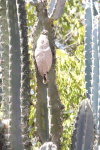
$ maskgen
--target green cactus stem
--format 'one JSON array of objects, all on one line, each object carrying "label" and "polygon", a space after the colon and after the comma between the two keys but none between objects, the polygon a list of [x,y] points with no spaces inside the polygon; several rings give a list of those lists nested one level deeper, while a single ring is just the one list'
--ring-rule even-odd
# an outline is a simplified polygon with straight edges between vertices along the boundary
[{"label": "green cactus stem", "polygon": [[[48,31],[48,35],[49,43],[52,53],[52,57],[53,57],[52,61],[52,65],[50,70],[48,74],[48,79],[49,81],[47,85],[44,85],[42,80],[44,80],[38,71],[38,70],[35,59],[34,61],[36,73],[37,83],[37,91],[36,99],[37,97],[36,106],[36,114],[37,130],[40,138],[43,144],[44,143],[50,141],[57,145],[57,149],[59,150],[61,149],[60,144],[60,138],[62,130],[62,124],[61,113],[62,105],[58,95],[58,93],[55,78],[55,65],[56,61],[55,52],[55,43],[54,32],[52,23],[48,17],[48,16],[45,3],[40,2],[36,7],[38,19],[37,27],[36,25],[34,29],[33,30],[33,35],[34,41],[33,50],[35,50],[35,46],[36,42],[42,31],[40,31],[44,29]],[[40,25],[42,26],[39,30]],[[49,102],[49,107],[48,105]],[[50,115],[49,113],[50,111]]]},{"label": "green cactus stem", "polygon": [[91,76],[92,70],[91,65],[92,67],[92,44],[91,46],[92,42],[92,37],[91,39],[92,31],[92,17],[91,6],[92,8],[90,1],[87,1],[85,11],[85,81],[86,93],[86,97],[89,98],[90,98],[91,90],[91,82],[92,78]]},{"label": "green cactus stem", "polygon": [[[48,104],[47,95],[47,85],[43,84],[43,79],[39,72],[38,71],[36,61],[34,57],[35,70],[36,72],[37,84],[36,93],[37,91],[36,97],[37,101],[36,102],[36,117],[37,131],[39,136],[42,143],[44,143],[48,141],[49,141],[49,122],[48,113],[48,109],[47,102]],[[33,50],[35,50],[35,47],[37,40],[41,33],[43,29],[43,25],[42,21],[43,23],[42,17],[40,17],[41,12],[42,14],[42,10],[43,4],[41,3],[36,7],[38,14],[37,13],[38,17],[38,21],[35,24],[34,28],[33,29]]]},{"label": "green cactus stem", "polygon": [[65,4],[66,0],[51,0],[49,5],[48,14],[49,18],[52,18],[54,20],[58,20],[62,15],[64,11]]},{"label": "green cactus stem", "polygon": [[30,106],[30,89],[29,84],[30,86],[29,74],[30,72],[29,67],[30,61],[29,63],[29,58],[28,49],[29,51],[28,44],[28,36],[27,38],[28,33],[27,26],[27,20],[25,6],[25,2],[22,0],[23,1],[17,0],[18,15],[19,14],[20,14],[18,18],[20,32],[20,36],[21,52],[21,87],[20,92],[21,108],[21,120],[22,134],[23,148],[29,150],[31,149],[31,143],[29,137],[29,129],[28,122]]},{"label": "green cactus stem", "polygon": [[[9,110],[9,35],[8,26],[7,13],[6,0],[0,0],[0,44],[1,52],[0,50],[1,59],[0,64],[2,75],[2,101],[3,115],[3,119],[9,119],[9,113],[10,115]],[[9,142],[9,136],[7,135],[10,135],[8,127],[6,130],[5,128],[5,133],[3,130],[0,135],[0,139],[2,139],[2,132],[4,135],[4,140],[1,140],[3,145],[2,144],[2,149],[6,149],[10,147]],[[5,143],[4,141],[5,139]]]},{"label": "green cactus stem", "polygon": [[20,39],[18,23],[17,10],[17,5],[16,0],[8,0],[7,3],[7,9],[9,22],[9,35],[10,33],[9,40],[10,45],[9,48],[10,52],[9,57],[10,55],[9,66],[9,76],[10,86],[9,88],[10,92],[9,100],[10,110],[10,119],[11,119],[9,131],[10,133],[10,145],[12,150],[17,149],[23,149],[22,140],[21,123],[21,116],[20,99],[20,92],[21,82],[20,84],[21,78],[21,54]]},{"label": "green cactus stem", "polygon": [[[100,75],[99,75],[99,79],[98,90],[98,116],[97,114],[98,118],[98,144],[100,147]],[[98,51],[99,65],[99,74],[100,74],[100,16],[98,16]],[[98,147],[98,149],[99,149],[99,148]]]},{"label": "green cactus stem", "polygon": [[[99,65],[98,50],[98,36],[97,38],[98,32],[98,16],[97,18],[98,13],[97,13],[98,11],[95,3],[95,5],[94,4],[93,2],[92,11],[92,16],[93,14],[92,20],[93,18],[92,23],[93,23],[92,27],[93,25],[92,36],[92,75],[91,73],[92,77],[91,83],[92,87],[91,94],[91,98],[93,102],[93,106],[95,115],[96,127],[97,129],[97,125],[98,119],[97,120],[98,108],[98,92],[99,76]],[[94,2],[96,3],[97,3],[98,2]]]},{"label": "green cactus stem", "polygon": [[85,99],[87,100],[83,100],[79,108],[78,114],[77,115],[75,124],[75,128],[73,132],[72,141],[71,150],[92,150],[93,148],[94,143],[95,139],[95,124],[94,117],[93,108],[91,106],[89,99]]}]

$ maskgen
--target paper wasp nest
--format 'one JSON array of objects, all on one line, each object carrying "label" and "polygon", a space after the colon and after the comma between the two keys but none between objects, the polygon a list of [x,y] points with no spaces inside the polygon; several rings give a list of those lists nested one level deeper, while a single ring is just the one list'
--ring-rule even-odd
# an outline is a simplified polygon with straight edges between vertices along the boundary
[{"label": "paper wasp nest", "polygon": [[43,78],[43,83],[45,84],[47,83],[47,79],[48,73],[51,67],[52,63],[52,54],[51,49],[49,45],[49,43],[48,36],[44,34],[41,34],[38,40],[37,41],[37,48],[35,50],[35,57],[38,69],[38,70],[42,76]]}]

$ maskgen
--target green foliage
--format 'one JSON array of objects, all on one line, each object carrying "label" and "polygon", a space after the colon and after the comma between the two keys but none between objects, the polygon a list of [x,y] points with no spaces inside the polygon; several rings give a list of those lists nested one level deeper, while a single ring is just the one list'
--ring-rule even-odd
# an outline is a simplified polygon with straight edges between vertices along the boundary
[{"label": "green foliage", "polygon": [[27,23],[29,30],[29,34],[31,31],[31,26],[32,28],[34,24],[36,19],[36,14],[35,7],[31,7],[31,4],[27,3],[26,6],[27,13],[28,25]]},{"label": "green foliage", "polygon": [[71,54],[73,54],[77,48],[77,47],[79,44],[83,44],[84,30],[83,21],[84,15],[84,11],[83,7],[81,3],[81,0],[80,2],[76,0],[74,1],[69,0],[66,2],[64,14],[62,16],[59,20],[55,21],[54,22],[56,33],[57,38],[62,45],[63,45],[65,50]]},{"label": "green foliage", "polygon": [[[85,89],[84,82],[85,84],[84,77],[84,55],[83,53],[84,49],[83,45],[80,45],[77,49],[74,56],[70,56],[63,50],[57,50],[56,56],[57,56],[56,70],[57,72],[57,80],[58,90],[60,94],[60,98],[65,107],[65,109],[63,113],[63,126],[64,130],[62,134],[62,150],[70,146],[71,140],[70,142],[71,138],[72,130],[73,126],[72,126],[74,119],[74,115],[75,117],[78,106],[80,98],[81,100],[85,98]],[[73,113],[70,112],[72,111]]]}]

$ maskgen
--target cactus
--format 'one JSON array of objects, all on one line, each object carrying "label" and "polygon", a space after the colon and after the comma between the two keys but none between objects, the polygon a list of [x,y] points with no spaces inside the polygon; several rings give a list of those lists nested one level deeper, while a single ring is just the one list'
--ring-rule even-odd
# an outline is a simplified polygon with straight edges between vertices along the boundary
[{"label": "cactus", "polygon": [[[86,91],[86,97],[88,98],[86,104],[83,103],[79,109],[78,117],[76,122],[75,127],[73,134],[72,141],[72,150],[75,149],[75,150],[79,148],[80,149],[84,150],[93,149],[98,149],[97,147],[97,143],[98,139],[95,138],[97,133],[97,126],[99,130],[99,123],[98,119],[99,111],[99,72],[99,36],[100,36],[98,32],[99,32],[98,21],[98,5],[97,1],[90,1],[88,0],[86,4],[85,15],[85,73]],[[85,108],[86,106],[88,111],[85,111]],[[88,120],[87,118],[88,114],[90,116]],[[88,128],[89,125],[90,131]],[[100,134],[97,135],[100,137]],[[82,117],[82,113],[84,114]],[[93,118],[94,115],[94,120]],[[89,135],[90,137],[87,136]],[[95,125],[95,129],[94,127]]]},{"label": "cactus", "polygon": [[[100,145],[100,83],[98,86],[98,134],[99,136],[98,141],[98,145]],[[100,18],[99,16],[98,23],[98,50],[99,64],[100,64]],[[99,84],[100,82],[100,75],[99,77]],[[100,70],[100,65],[99,67]],[[100,71],[99,72],[100,74]]]},{"label": "cactus", "polygon": [[[2,89],[0,89],[0,93],[2,92],[2,97],[0,95],[0,102],[2,98],[3,110],[3,120],[0,119],[0,130],[2,127],[2,131],[0,135],[0,142],[3,142],[2,148],[3,150],[10,149],[21,149],[31,149],[31,145],[29,137],[28,118],[29,114],[30,102],[29,71],[30,73],[29,66],[28,41],[27,32],[27,21],[26,17],[25,4],[24,0],[0,0],[0,52],[1,60],[0,64],[2,68],[2,79],[0,82],[2,85]],[[61,103],[58,92],[56,82],[56,77],[55,65],[56,61],[55,46],[55,35],[53,25],[53,20],[59,19],[64,11],[64,7],[66,0],[51,0],[47,8],[47,0],[32,0],[30,3],[36,7],[37,15],[37,21],[34,26],[33,31],[33,36],[32,49],[34,54],[36,47],[37,41],[44,29],[48,31],[47,34],[49,42],[50,47],[52,52],[52,64],[51,68],[48,73],[48,83],[43,85],[43,79],[38,70],[36,62],[34,55],[33,56],[35,67],[37,82],[36,93],[36,119],[37,129],[38,135],[42,144],[39,150],[53,150],[51,149],[60,150],[61,148],[60,139],[62,131],[62,110],[64,107]],[[83,149],[81,150],[97,149],[97,140],[100,146],[100,112],[99,79],[99,70],[100,36],[99,30],[100,26],[100,18],[98,18],[98,4],[96,0],[87,0],[85,12],[85,73],[86,91],[86,95],[87,99],[82,102],[79,108],[77,115],[75,124],[75,128],[73,132],[71,149],[74,150]],[[99,140],[95,138],[97,133],[97,127],[99,132],[98,131]]]},{"label": "cactus", "polygon": [[76,118],[75,127],[74,132],[73,130],[72,145],[71,150],[72,150],[76,149],[75,150],[81,149],[79,150],[88,150],[93,148],[95,136],[95,126],[94,122],[93,109],[91,106],[89,99],[85,99],[87,100],[82,101],[81,105],[80,105],[78,113]]},{"label": "cactus", "polygon": [[[63,4],[62,7],[60,7],[61,1],[57,0],[59,1],[51,1],[49,8],[49,12],[47,15],[46,2],[42,1],[31,1],[31,4],[36,5],[37,15],[38,19],[34,26],[33,31],[33,44],[32,42],[33,48],[31,49],[35,50],[35,46],[38,39],[43,30],[44,29],[48,31],[48,37],[53,59],[52,60],[52,65],[50,70],[48,74],[48,80],[50,81],[48,84],[44,85],[42,81],[42,77],[39,72],[37,66],[36,61],[34,55],[34,61],[36,74],[37,82],[37,90],[36,99],[37,97],[36,106],[36,115],[37,131],[40,138],[40,141],[45,145],[41,147],[44,147],[39,149],[48,149],[45,147],[49,147],[44,143],[51,141],[55,144],[57,145],[57,149],[59,150],[61,149],[60,142],[60,138],[62,130],[62,123],[61,114],[61,110],[63,107],[59,98],[55,78],[55,51],[54,40],[55,40],[54,36],[54,32],[52,23],[52,19],[57,19],[62,16],[60,15],[63,13],[65,2],[65,0],[64,0],[62,4]],[[61,14],[58,14],[56,7],[61,9]],[[50,9],[52,9],[52,5],[53,6],[53,10],[51,10]],[[51,17],[52,15],[52,18],[48,18]]]},{"label": "cactus", "polygon": [[93,4],[93,8],[92,6],[93,10],[93,22],[92,20],[93,25],[92,40],[92,57],[93,61],[92,68],[92,82],[91,80],[92,84],[91,99],[93,102],[93,106],[95,115],[96,127],[97,129],[97,121],[98,123],[97,119],[98,121],[97,117],[98,111],[97,113],[98,109],[98,91],[99,75],[99,65],[98,50],[98,8],[96,8],[96,4],[98,2],[96,2],[94,3]]},{"label": "cactus", "polygon": [[64,11],[64,8],[66,0],[61,0],[63,1],[59,0],[51,0],[49,5],[48,14],[49,18],[53,18],[51,19],[56,20],[60,18]]},{"label": "cactus", "polygon": [[92,62],[92,44],[91,46],[92,40],[90,35],[92,35],[92,22],[91,7],[91,3],[89,2],[87,2],[85,12],[85,80],[86,86],[85,84],[86,90],[86,97],[89,98],[90,98],[90,93],[91,93],[90,89],[91,85],[91,80],[92,80],[91,76],[92,68],[91,70]]},{"label": "cactus", "polygon": [[5,129],[4,134],[4,138],[5,142],[2,147],[2,149],[30,149],[30,143],[28,125],[28,118],[30,105],[30,101],[29,76],[29,59],[28,48],[27,27],[25,7],[25,3],[24,1],[16,0],[10,0],[12,1],[6,0],[0,0],[0,22],[2,25],[2,27],[0,23],[1,34],[0,40],[1,40],[0,44],[2,52],[2,87],[3,97],[2,95],[3,106],[4,112],[3,113],[4,119],[9,119],[9,124],[7,129]]},{"label": "cactus", "polygon": [[21,53],[21,86],[20,91],[21,107],[21,120],[22,130],[22,134],[23,148],[28,150],[29,149],[31,148],[31,145],[29,137],[29,132],[28,121],[30,105],[30,89],[29,84],[30,86],[29,72],[30,74],[29,66],[30,62],[29,62],[28,45],[28,38],[27,21],[26,16],[25,3],[24,1],[17,0],[18,6],[19,6],[18,11],[19,20],[18,19],[19,23],[20,35]]},{"label": "cactus", "polygon": [[[1,0],[0,3],[0,30],[1,28],[0,32],[1,30],[0,39],[0,43],[1,53],[1,57],[2,65],[1,63],[2,71],[2,89],[3,93],[2,96],[3,110],[4,116],[3,114],[3,119],[9,119],[9,87],[8,89],[9,85],[9,79],[8,81],[9,77],[9,37],[8,24],[6,14],[7,13],[6,10],[6,0],[2,1],[4,0]],[[7,128],[5,131],[5,135],[6,145],[8,145],[9,148],[9,138],[8,140],[9,131]],[[2,141],[3,143],[4,146],[4,141]]]},{"label": "cactus", "polygon": [[[40,35],[43,29],[46,29],[48,32],[48,36],[53,56],[52,66],[48,76],[50,82],[45,87],[42,83],[42,78],[39,74],[35,61],[36,74],[37,82],[37,100],[36,109],[37,129],[42,143],[45,143],[51,140],[53,142],[57,145],[58,150],[61,149],[60,144],[60,137],[62,128],[61,121],[62,123],[61,115],[61,111],[62,105],[59,99],[58,93],[57,91],[57,87],[55,83],[55,60],[54,39],[52,23],[51,25],[52,21],[57,19],[62,16],[58,13],[60,12],[62,14],[64,9],[63,7],[65,3],[65,1],[56,0],[54,1],[51,0],[47,12],[46,11],[46,2],[42,1],[33,1],[33,5],[36,5],[37,10],[38,22],[33,31],[34,39],[34,43],[33,50],[35,50],[35,46],[36,42]],[[85,15],[85,77],[86,93],[87,101],[84,101],[80,107],[79,110],[78,116],[79,120],[76,122],[72,140],[72,149],[93,149],[95,144],[94,139],[95,141],[95,122],[96,124],[96,134],[97,132],[97,125],[98,103],[98,94],[99,72],[99,68],[98,49],[98,45],[97,41],[98,37],[98,17],[97,19],[98,14],[97,1],[90,1],[88,0],[86,4]],[[47,132],[43,132],[43,126],[46,131],[48,130],[48,134]],[[48,113],[50,109],[50,115],[48,120]],[[89,124],[91,127],[90,131],[88,128]],[[47,144],[43,144],[46,146],[42,146],[46,148]],[[43,106],[40,104],[42,101],[43,105]],[[47,103],[49,103],[49,107],[48,108]],[[40,111],[40,105],[42,106]],[[40,118],[41,114],[42,116],[40,121]],[[41,97],[41,102],[40,101],[40,95]],[[38,27],[42,26],[40,29]],[[44,107],[46,111],[42,111],[44,110]],[[89,135],[91,137],[88,137],[88,133]],[[90,120],[88,119],[90,116]],[[57,11],[60,10],[59,12]],[[48,11],[48,16],[47,14]],[[41,90],[42,92],[39,91]],[[94,115],[94,120],[93,118]],[[98,125],[99,127],[99,122]],[[45,136],[48,135],[47,137]],[[77,138],[77,143],[76,141]]]}]

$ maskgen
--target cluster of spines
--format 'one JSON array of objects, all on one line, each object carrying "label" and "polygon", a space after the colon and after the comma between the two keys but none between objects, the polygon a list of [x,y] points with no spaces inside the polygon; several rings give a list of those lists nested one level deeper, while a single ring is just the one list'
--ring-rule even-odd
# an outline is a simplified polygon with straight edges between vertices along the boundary
[{"label": "cluster of spines", "polygon": [[30,149],[31,147],[31,143],[29,137],[29,132],[28,121],[30,106],[30,88],[29,83],[30,85],[29,72],[30,74],[29,66],[30,62],[29,61],[29,57],[28,48],[29,50],[28,43],[28,39],[27,35],[28,33],[27,28],[28,30],[27,25],[27,16],[25,8],[25,2],[23,1],[17,0],[17,8],[18,22],[20,33],[20,40],[21,56],[21,83],[20,94],[21,110],[21,124],[22,134],[23,148],[26,149]]}]

